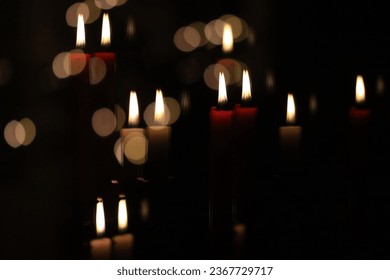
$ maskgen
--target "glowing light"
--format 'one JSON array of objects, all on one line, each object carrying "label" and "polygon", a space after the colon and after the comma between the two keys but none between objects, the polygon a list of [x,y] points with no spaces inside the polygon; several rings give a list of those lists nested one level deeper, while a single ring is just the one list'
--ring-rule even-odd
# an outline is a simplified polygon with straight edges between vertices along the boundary
[{"label": "glowing light", "polygon": [[168,124],[170,125],[176,122],[180,116],[181,110],[179,102],[175,99],[171,97],[165,97],[164,100],[165,108],[168,108],[169,113],[169,117]]},{"label": "glowing light", "polygon": [[189,27],[193,28],[197,31],[197,35],[195,36],[199,36],[200,41],[199,42],[197,45],[198,45],[198,47],[204,46],[207,42],[207,39],[204,33],[204,31],[206,24],[202,22],[198,21],[199,22],[194,22],[189,25]]},{"label": "glowing light", "polygon": [[85,0],[83,3],[88,6],[89,16],[87,17],[86,18],[84,14],[85,23],[88,24],[92,23],[99,19],[101,13],[101,9],[95,5],[95,1],[93,0]]},{"label": "glowing light", "polygon": [[207,67],[204,72],[203,77],[205,82],[208,87],[214,90],[218,90],[219,86],[219,73],[223,73],[225,77],[225,82],[230,80],[230,74],[228,70],[225,66],[219,63],[215,64],[213,64]]},{"label": "glowing light", "polygon": [[83,18],[87,23],[90,16],[90,10],[89,6],[85,3],[77,2],[72,5],[67,9],[66,16],[66,21],[69,26],[73,27],[77,27],[78,15],[81,14],[83,15]]},{"label": "glowing light", "polygon": [[149,219],[150,213],[150,208],[149,201],[147,199],[143,199],[140,204],[140,212],[142,220],[145,222]]},{"label": "glowing light", "polygon": [[85,68],[87,64],[88,58],[87,60],[88,56],[80,49],[75,49],[68,53],[67,59],[64,63],[64,68],[67,69],[69,68],[69,75],[77,75],[81,73]]},{"label": "glowing light", "polygon": [[57,78],[62,79],[69,77],[70,73],[70,64],[69,53],[67,52],[62,52],[58,54],[57,54],[53,60],[52,65],[52,70],[54,74]]},{"label": "glowing light", "polygon": [[270,71],[268,71],[266,75],[266,88],[269,90],[273,90],[275,86],[275,81],[273,73]]},{"label": "glowing light", "polygon": [[118,0],[95,0],[95,5],[99,8],[104,10],[108,10],[111,9],[117,5]]},{"label": "glowing light", "polygon": [[105,216],[104,212],[103,199],[101,198],[96,199],[98,200],[96,207],[96,232],[98,236],[101,236],[105,234]]},{"label": "glowing light", "polygon": [[120,138],[115,142],[114,147],[114,153],[115,157],[120,165],[123,166],[123,162],[122,149],[122,139]]},{"label": "glowing light", "polygon": [[248,70],[244,70],[243,72],[242,83],[242,101],[247,102],[251,100],[252,99],[251,92],[251,88],[250,81],[249,77]]},{"label": "glowing light", "polygon": [[27,146],[31,144],[35,138],[36,134],[36,128],[34,122],[28,118],[23,118],[20,122],[24,129],[24,139],[22,143],[22,145]]},{"label": "glowing light", "polygon": [[207,24],[206,25],[204,29],[204,33],[209,42],[215,45],[219,45],[222,44],[222,40],[224,27],[225,22],[219,19],[217,19],[212,21]]},{"label": "glowing light", "polygon": [[218,105],[225,105],[227,102],[227,93],[226,88],[225,77],[223,73],[219,73],[219,83],[218,100]]},{"label": "glowing light", "polygon": [[309,102],[309,110],[312,115],[315,115],[318,109],[318,105],[317,96],[314,94],[313,93],[310,97]]},{"label": "glowing light", "polygon": [[5,126],[4,131],[4,137],[8,145],[9,145],[13,148],[18,148],[24,142],[25,138],[25,133],[23,125],[19,122],[15,120],[12,120]]},{"label": "glowing light", "polygon": [[155,102],[152,102],[146,107],[143,114],[143,118],[147,126],[153,126],[166,125],[169,123],[170,117],[170,112],[164,101],[164,116],[160,123],[156,122],[155,117]]},{"label": "glowing light", "polygon": [[154,119],[156,124],[158,124],[162,125],[164,120],[164,113],[165,109],[163,95],[161,90],[157,90],[156,93],[155,106]]},{"label": "glowing light", "polygon": [[123,129],[125,122],[126,124],[126,113],[125,111],[120,105],[116,104],[115,107],[115,113],[117,121],[117,125],[116,130],[119,131],[122,127]]},{"label": "glowing light", "polygon": [[78,17],[77,26],[76,43],[76,47],[84,47],[86,43],[85,40],[85,33],[84,18],[82,14],[79,14]]},{"label": "glowing light", "polygon": [[98,57],[93,57],[89,59],[90,71],[90,83],[91,85],[95,85],[101,82],[105,77],[107,73],[107,68],[106,64],[103,59],[102,59]]},{"label": "glowing light", "polygon": [[137,95],[135,91],[131,91],[130,93],[129,102],[129,107],[128,122],[129,126],[137,126],[139,122],[139,111]]},{"label": "glowing light", "polygon": [[111,43],[111,34],[109,17],[107,13],[104,13],[103,16],[102,26],[101,39],[101,45],[104,46],[109,46]]},{"label": "glowing light", "polygon": [[222,49],[224,53],[228,53],[233,51],[233,35],[231,25],[227,23],[224,24],[223,32],[222,45]]},{"label": "glowing light", "polygon": [[127,210],[126,199],[124,195],[120,195],[120,199],[118,205],[118,229],[120,232],[124,232],[127,231],[128,225],[128,217]]},{"label": "glowing light", "polygon": [[186,114],[190,111],[191,104],[190,99],[189,93],[187,91],[183,91],[181,95],[181,103],[180,103],[182,111]]},{"label": "glowing light", "polygon": [[128,38],[132,39],[134,38],[136,33],[136,29],[135,22],[133,17],[129,17],[127,23],[127,34]]},{"label": "glowing light", "polygon": [[363,77],[360,75],[358,75],[356,81],[356,96],[355,94],[356,101],[359,105],[360,104],[365,102],[365,89]]},{"label": "glowing light", "polygon": [[192,45],[188,42],[187,41],[185,36],[187,28],[188,28],[187,26],[179,28],[176,32],[175,32],[173,40],[176,47],[180,50],[184,52],[189,52],[195,49],[197,47]]},{"label": "glowing light", "polygon": [[288,96],[287,103],[287,107],[286,122],[289,124],[294,124],[296,120],[295,104],[293,94],[289,93]]},{"label": "glowing light", "polygon": [[111,134],[115,131],[116,125],[116,119],[115,115],[110,109],[106,108],[102,108],[95,111],[95,112],[92,117],[92,126],[97,135],[102,136],[100,137],[105,137]]},{"label": "glowing light", "polygon": [[148,150],[148,141],[145,135],[140,131],[134,131],[125,136],[123,143],[123,152],[129,162],[136,165],[140,165],[144,164],[147,160]]}]

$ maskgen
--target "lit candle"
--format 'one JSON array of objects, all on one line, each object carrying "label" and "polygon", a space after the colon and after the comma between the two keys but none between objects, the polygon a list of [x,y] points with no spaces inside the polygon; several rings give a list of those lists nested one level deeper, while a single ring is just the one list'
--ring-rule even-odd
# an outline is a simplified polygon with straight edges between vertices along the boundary
[{"label": "lit candle", "polygon": [[94,56],[100,58],[105,62],[107,70],[107,74],[113,73],[115,72],[116,62],[116,56],[114,52],[109,51],[109,49],[111,45],[111,29],[109,17],[107,13],[105,13],[104,12],[102,21],[101,38],[101,47],[106,50],[105,51],[97,52],[94,53]]},{"label": "lit candle", "polygon": [[121,233],[113,237],[114,255],[115,259],[129,259],[132,257],[132,253],[134,241],[134,235],[127,233],[128,227],[128,215],[127,208],[126,199],[124,195],[120,195],[120,199],[118,205],[118,231]]},{"label": "lit candle", "polygon": [[286,125],[279,128],[279,133],[281,149],[282,156],[285,160],[289,161],[290,160],[294,160],[294,161],[298,159],[301,141],[302,127],[295,125],[296,120],[296,116],[295,103],[293,94],[289,93],[288,95],[287,102]]},{"label": "lit candle", "polygon": [[210,108],[210,146],[209,153],[210,157],[209,184],[209,193],[210,207],[209,220],[210,232],[212,235],[212,249],[218,257],[231,252],[232,238],[232,224],[233,220],[232,211],[232,207],[233,199],[232,195],[231,164],[231,145],[233,114],[233,110],[227,108],[228,103],[226,86],[224,74],[220,72],[219,77],[218,106]]},{"label": "lit candle", "polygon": [[139,123],[139,109],[137,95],[135,91],[130,91],[129,101],[128,124],[129,128],[123,128],[120,132],[122,144],[122,163],[124,167],[125,173],[125,180],[133,180],[137,178],[143,176],[143,166],[147,160],[148,146],[148,142],[145,135],[145,129],[137,127]]},{"label": "lit candle", "polygon": [[356,126],[363,125],[367,125],[369,121],[370,114],[370,110],[365,107],[366,96],[365,91],[365,87],[363,77],[359,74],[356,79],[355,98],[356,103],[355,106],[352,106],[349,112],[349,116],[350,122],[351,124]]},{"label": "lit candle", "polygon": [[81,51],[86,45],[85,33],[85,29],[84,18],[82,14],[78,14],[77,28],[76,35],[76,48],[80,49],[80,51],[75,52],[71,52],[69,56],[70,64],[70,75],[74,76],[79,75],[83,78],[85,83],[89,83],[89,69],[88,65],[89,63],[90,55],[85,53]]},{"label": "lit candle", "polygon": [[224,53],[229,53],[233,51],[233,44],[234,42],[232,28],[230,24],[228,23],[224,23],[223,33],[222,40],[222,49]]},{"label": "lit candle", "polygon": [[168,121],[166,121],[164,100],[162,92],[159,88],[156,92],[155,104],[154,117],[154,125],[147,126],[146,132],[148,140],[148,165],[150,170],[150,176],[159,179],[167,177],[169,170],[170,139],[171,135],[171,127],[167,125]]},{"label": "lit candle", "polygon": [[102,198],[98,198],[98,201],[96,207],[96,230],[97,238],[90,241],[91,255],[91,259],[111,259],[111,249],[112,243],[110,238],[104,237],[105,233],[105,221],[103,201]]}]

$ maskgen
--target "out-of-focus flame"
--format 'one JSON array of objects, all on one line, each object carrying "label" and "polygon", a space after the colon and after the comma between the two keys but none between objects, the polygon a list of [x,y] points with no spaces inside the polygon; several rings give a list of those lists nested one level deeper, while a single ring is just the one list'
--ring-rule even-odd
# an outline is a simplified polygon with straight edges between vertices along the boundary
[{"label": "out-of-focus flame", "polygon": [[251,100],[252,99],[251,92],[251,88],[249,76],[248,70],[244,70],[243,72],[242,83],[242,101],[247,102]]},{"label": "out-of-focus flame", "polygon": [[129,105],[128,122],[129,126],[137,126],[139,122],[139,111],[137,95],[135,91],[132,91],[130,92]]},{"label": "out-of-focus flame", "polygon": [[221,71],[219,74],[219,83],[218,100],[218,105],[225,105],[227,102],[227,95],[226,86],[225,77],[223,73]]},{"label": "out-of-focus flame", "polygon": [[293,94],[289,93],[288,96],[287,103],[287,107],[286,122],[289,124],[294,124],[296,120],[295,104]]},{"label": "out-of-focus flame", "polygon": [[98,236],[101,236],[105,234],[105,217],[104,212],[103,199],[101,198],[96,199],[98,200],[96,207],[96,232]]},{"label": "out-of-focus flame", "polygon": [[163,122],[165,117],[165,108],[163,96],[161,89],[156,91],[155,106],[155,110],[154,119],[156,124],[160,124],[160,126]]},{"label": "out-of-focus flame", "polygon": [[76,43],[76,47],[84,47],[86,43],[85,40],[85,33],[84,18],[82,14],[79,14],[78,17],[77,26]]},{"label": "out-of-focus flame", "polygon": [[233,34],[231,25],[229,23],[225,23],[224,26],[223,30],[222,45],[222,49],[224,53],[228,53],[232,51],[233,49]]},{"label": "out-of-focus flame", "polygon": [[120,195],[120,199],[118,205],[118,229],[120,232],[124,232],[127,231],[128,225],[128,219],[127,210],[126,199],[124,195]]},{"label": "out-of-focus flame", "polygon": [[360,104],[365,102],[365,89],[363,77],[360,75],[358,75],[356,81],[356,96],[355,94],[356,101],[359,105]]},{"label": "out-of-focus flame", "polygon": [[104,46],[109,46],[111,43],[111,34],[109,17],[107,13],[104,13],[103,16],[102,26],[101,39],[101,45]]}]

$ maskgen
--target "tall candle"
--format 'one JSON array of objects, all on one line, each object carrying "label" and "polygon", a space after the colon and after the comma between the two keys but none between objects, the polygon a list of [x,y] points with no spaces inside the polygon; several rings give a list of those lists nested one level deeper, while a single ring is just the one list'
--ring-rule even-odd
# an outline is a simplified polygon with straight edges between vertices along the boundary
[{"label": "tall candle", "polygon": [[242,87],[241,104],[236,104],[234,108],[233,129],[233,138],[232,145],[233,157],[232,161],[233,169],[233,196],[236,203],[233,204],[233,213],[235,218],[235,222],[238,222],[244,214],[247,199],[250,194],[250,189],[256,173],[251,169],[258,165],[257,163],[256,150],[257,144],[255,139],[258,107],[252,105],[252,97],[251,88],[248,70],[244,70],[242,78]]},{"label": "tall candle", "polygon": [[[280,145],[282,158],[289,164],[291,160],[292,161],[296,162],[299,157],[301,141],[302,127],[295,124],[296,120],[296,113],[294,97],[292,93],[289,93],[287,99],[286,125],[280,127],[279,130]],[[293,167],[292,165],[288,167]]]},{"label": "tall candle", "polygon": [[90,245],[91,251],[90,250],[91,259],[111,259],[111,251],[112,243],[110,238],[104,237],[106,229],[105,226],[105,219],[103,202],[102,198],[98,198],[98,201],[96,207],[96,215],[95,219],[96,223],[96,230],[97,238],[90,241]]},{"label": "tall candle", "polygon": [[209,189],[210,211],[209,215],[210,221],[210,230],[212,241],[212,252],[217,258],[231,253],[232,237],[232,201],[231,160],[231,139],[232,133],[233,111],[227,107],[228,103],[226,86],[224,74],[220,72],[219,77],[218,106],[210,108],[210,165],[209,174],[210,178],[209,183]]},{"label": "tall candle", "polygon": [[359,74],[356,79],[355,98],[356,104],[350,108],[349,115],[350,124],[354,126],[368,125],[370,114],[370,110],[367,108],[365,103],[366,99],[365,88],[363,77]]},{"label": "tall candle", "polygon": [[162,179],[167,177],[169,172],[170,150],[171,127],[167,125],[168,122],[165,117],[165,108],[163,95],[161,90],[157,89],[156,92],[155,104],[154,117],[154,124],[147,127],[146,132],[148,140],[148,163],[150,176],[155,179]]},{"label": "tall candle", "polygon": [[129,97],[128,128],[124,128],[120,130],[122,145],[122,161],[124,169],[125,174],[124,175],[124,180],[133,180],[137,178],[143,176],[143,166],[147,160],[148,146],[148,142],[145,135],[145,129],[141,128],[138,128],[139,120],[139,109],[137,95],[135,91],[131,91]]},{"label": "tall candle", "polygon": [[124,195],[120,195],[118,206],[118,229],[119,233],[113,237],[114,255],[115,259],[129,259],[132,257],[133,253],[134,235],[127,233],[128,227],[128,215],[127,208],[126,199]]}]

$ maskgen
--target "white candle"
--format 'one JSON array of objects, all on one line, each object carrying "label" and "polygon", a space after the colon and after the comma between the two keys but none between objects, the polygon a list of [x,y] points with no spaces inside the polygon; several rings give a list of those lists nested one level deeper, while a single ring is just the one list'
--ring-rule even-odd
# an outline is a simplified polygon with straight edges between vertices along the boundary
[{"label": "white candle", "polygon": [[168,174],[169,161],[170,147],[171,127],[167,125],[168,121],[166,120],[165,113],[165,107],[164,102],[163,95],[161,90],[157,90],[156,93],[155,105],[154,118],[154,125],[148,126],[146,130],[148,139],[148,162],[150,169],[150,176],[160,178],[166,177]]},{"label": "white candle", "polygon": [[139,109],[137,95],[135,91],[130,91],[129,103],[128,124],[129,128],[123,128],[120,132],[122,144],[122,163],[125,168],[125,179],[134,179],[137,177],[143,177],[143,166],[147,160],[148,146],[148,142],[145,133],[145,129],[137,127],[139,123]]},{"label": "white candle", "polygon": [[112,243],[110,238],[104,237],[105,233],[105,221],[103,201],[102,198],[98,198],[98,201],[96,207],[96,231],[98,238],[94,239],[90,241],[91,255],[91,259],[111,259],[111,251]]},{"label": "white candle", "polygon": [[296,120],[296,115],[295,104],[293,94],[289,93],[288,95],[287,104],[286,125],[279,128],[279,132],[281,149],[282,157],[286,159],[296,160],[299,154],[300,145],[301,141],[302,127],[295,124]]},{"label": "white candle", "polygon": [[118,205],[118,231],[121,233],[113,237],[114,251],[114,255],[116,259],[129,259],[132,257],[134,240],[134,236],[126,232],[128,228],[128,217],[126,199],[124,195],[121,195]]}]

